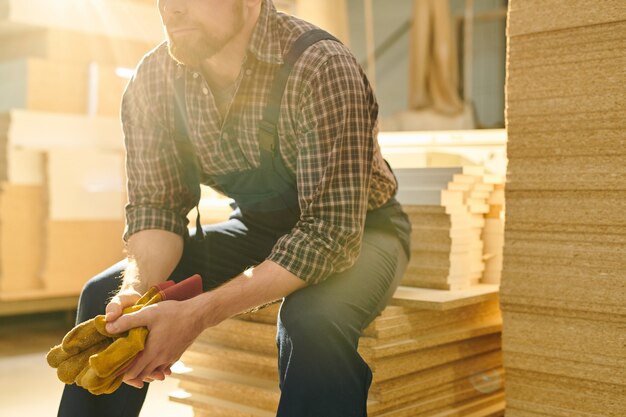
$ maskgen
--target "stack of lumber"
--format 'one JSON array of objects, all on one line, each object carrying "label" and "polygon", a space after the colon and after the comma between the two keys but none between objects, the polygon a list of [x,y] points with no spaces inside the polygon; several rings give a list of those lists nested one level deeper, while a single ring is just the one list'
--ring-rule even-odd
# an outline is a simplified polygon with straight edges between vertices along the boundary
[{"label": "stack of lumber", "polygon": [[0,149],[0,301],[43,297],[78,293],[86,280],[122,257],[123,206],[125,201],[122,138],[119,117],[121,96],[127,79],[121,76],[126,68],[134,68],[144,54],[158,44],[162,36],[157,8],[151,3],[126,0],[113,0],[105,2],[66,2],[0,0]]},{"label": "stack of lumber", "polygon": [[626,235],[626,181],[624,116],[626,107],[626,4],[621,0],[596,1],[591,9],[587,2],[566,0],[532,1],[510,0],[508,39],[507,122],[509,137],[508,151],[507,215],[501,296],[504,319],[503,347],[507,381],[506,392],[507,416],[623,416],[626,409]]},{"label": "stack of lumber", "polygon": [[485,263],[485,267],[481,282],[491,284],[499,284],[501,279],[501,274],[503,262],[504,230],[505,219],[504,204],[504,185],[499,178],[494,184],[494,189],[487,201],[489,205],[489,212],[485,214],[485,224],[482,232],[483,250],[483,255]]},{"label": "stack of lumber", "polygon": [[402,284],[408,286],[452,290],[458,290],[468,288],[479,283],[485,269],[482,234],[485,223],[485,215],[490,212],[489,200],[495,188],[493,176],[485,175],[483,167],[452,167],[448,168],[420,168],[395,170],[399,185],[397,198],[409,216],[413,229],[411,238],[412,248],[411,258]]},{"label": "stack of lumber", "polygon": [[[500,342],[501,321],[496,286],[483,286],[478,290],[466,290],[454,295],[452,291],[409,289],[390,305],[366,328],[360,341],[359,351],[374,372],[368,399],[368,415],[390,417],[441,416],[490,416],[503,415],[503,375]],[[256,312],[231,319],[205,331],[187,351],[173,373],[180,381],[180,389],[170,395],[172,400],[192,405],[196,416],[267,417],[275,415],[280,395],[278,384],[276,337],[277,304]]]}]

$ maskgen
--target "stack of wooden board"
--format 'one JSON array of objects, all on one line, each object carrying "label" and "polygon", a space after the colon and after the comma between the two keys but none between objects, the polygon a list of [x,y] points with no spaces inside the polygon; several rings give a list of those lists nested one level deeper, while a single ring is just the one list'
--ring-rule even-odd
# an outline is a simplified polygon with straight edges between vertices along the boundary
[{"label": "stack of wooden board", "polygon": [[596,1],[591,9],[587,2],[564,0],[534,1],[510,0],[508,32],[507,125],[509,136],[508,152],[509,162],[504,262],[501,295],[504,319],[503,347],[507,378],[506,395],[508,416],[623,416],[626,409],[626,241],[626,133],[624,121],[626,106],[626,5],[622,0]]},{"label": "stack of wooden board", "polygon": [[[503,415],[503,377],[500,346],[501,321],[496,286],[484,286],[478,291],[465,291],[455,296],[452,291],[407,289],[389,306],[366,328],[360,341],[359,351],[374,372],[368,400],[368,415],[389,417],[442,416],[488,416]],[[276,317],[279,307],[275,305],[254,313],[228,320],[204,332],[182,357],[182,364],[174,368],[175,376],[180,379],[180,390],[171,394],[172,400],[192,405],[196,416],[215,416],[246,417],[275,415],[280,395],[278,386],[276,336]]]},{"label": "stack of wooden board", "polygon": [[485,216],[485,224],[482,232],[483,250],[485,265],[485,269],[481,281],[482,283],[496,284],[500,284],[503,259],[504,233],[505,212],[504,211],[504,185],[501,179],[497,178],[494,184],[494,189],[488,199],[489,211]]},{"label": "stack of wooden board", "polygon": [[[421,287],[454,290],[469,288],[479,282],[485,269],[482,234],[485,223],[485,215],[491,210],[488,201],[495,187],[490,175],[486,176],[482,167],[452,167],[448,168],[420,168],[395,170],[399,184],[398,199],[409,216],[413,229],[411,238],[412,248],[411,259],[402,285]],[[491,179],[486,183],[485,178]]]},{"label": "stack of wooden board", "polygon": [[88,278],[122,257],[123,206],[125,201],[122,140],[119,118],[121,96],[127,79],[121,76],[137,65],[142,56],[163,38],[156,5],[125,0],[61,5],[57,2],[0,0],[0,152],[0,300],[78,293]]}]

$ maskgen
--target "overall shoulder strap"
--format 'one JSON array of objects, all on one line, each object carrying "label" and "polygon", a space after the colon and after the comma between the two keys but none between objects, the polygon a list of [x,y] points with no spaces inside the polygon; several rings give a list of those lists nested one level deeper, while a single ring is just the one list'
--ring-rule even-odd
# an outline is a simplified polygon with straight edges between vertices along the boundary
[{"label": "overall shoulder strap", "polygon": [[331,40],[340,42],[337,38],[325,31],[320,29],[314,29],[303,34],[294,42],[290,49],[285,55],[283,59],[284,63],[278,71],[273,81],[268,103],[264,110],[263,118],[260,123],[259,130],[259,141],[261,150],[269,151],[276,154],[279,147],[279,143],[277,135],[277,125],[285,89],[288,79],[295,64],[300,57],[309,47],[318,42],[324,40]]}]

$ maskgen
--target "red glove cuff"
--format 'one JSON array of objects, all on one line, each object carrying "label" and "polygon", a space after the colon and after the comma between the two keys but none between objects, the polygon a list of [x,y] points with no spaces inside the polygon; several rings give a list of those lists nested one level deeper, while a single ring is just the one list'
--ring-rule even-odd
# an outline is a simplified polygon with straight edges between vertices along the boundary
[{"label": "red glove cuff", "polygon": [[[195,297],[203,292],[202,285],[202,277],[198,274],[196,274],[174,285],[170,285],[165,289],[160,288],[160,293],[163,301],[170,300],[183,301]],[[165,281],[168,282],[174,283],[171,281]]]}]

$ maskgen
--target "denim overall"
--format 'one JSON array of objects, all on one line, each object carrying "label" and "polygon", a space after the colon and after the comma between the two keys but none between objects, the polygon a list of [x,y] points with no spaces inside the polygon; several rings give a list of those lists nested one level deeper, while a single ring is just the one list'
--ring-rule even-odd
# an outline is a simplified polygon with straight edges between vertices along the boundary
[{"label": "denim overall", "polygon": [[[277,132],[277,126],[284,89],[293,66],[304,50],[313,43],[323,39],[336,39],[321,30],[307,33],[297,40],[294,45],[284,58],[284,63],[275,78],[271,89],[269,102],[265,109],[259,130],[259,141],[260,163],[258,167],[222,175],[214,175],[210,177],[221,192],[234,200],[243,219],[247,221],[272,230],[288,232],[298,221],[300,214],[295,178],[285,166],[280,153],[280,143]],[[200,194],[199,183],[200,176],[198,163],[188,135],[186,116],[184,111],[185,95],[184,77],[180,77],[175,81],[176,115],[176,147],[179,160],[184,168],[184,177],[189,188],[195,191],[197,198]],[[196,222],[197,230],[201,230],[198,211]],[[196,233],[196,239],[203,240],[203,233]]]},{"label": "denim overall", "polygon": [[[277,336],[279,384],[281,394],[276,417],[366,417],[367,396],[373,373],[356,350],[362,330],[382,311],[400,281],[408,261],[410,234],[410,223],[396,200],[392,199],[382,207],[367,213],[360,254],[352,267],[331,276],[321,283],[308,286],[284,298],[277,322]],[[181,260],[169,279],[179,281],[195,273],[201,273],[205,292],[215,288],[249,267],[261,263],[268,256],[277,240],[293,228],[300,215],[295,177],[285,166],[280,154],[277,125],[285,85],[295,62],[309,46],[323,39],[336,40],[330,35],[318,29],[304,34],[284,57],[284,63],[275,78],[259,130],[260,167],[211,178],[222,192],[235,200],[237,208],[228,221],[218,224],[201,226],[198,213],[195,232],[185,242]],[[95,396],[75,385],[65,386],[58,417],[137,417],[142,407],[149,383],[140,390],[123,384],[114,394]],[[127,263],[123,260],[89,280],[81,293],[76,322],[80,323],[104,312],[108,300],[118,287]],[[186,130],[184,76],[175,81],[176,115],[176,150],[184,168],[185,183],[199,196],[199,166]]]},{"label": "denim overall", "polygon": [[[280,142],[277,131],[277,127],[282,99],[287,81],[295,63],[306,49],[317,42],[324,40],[339,41],[327,32],[317,29],[305,33],[298,38],[284,57],[284,63],[275,77],[270,94],[269,101],[264,111],[258,133],[260,157],[260,166],[223,175],[210,176],[221,192],[233,199],[240,212],[234,215],[241,215],[244,221],[278,232],[289,233],[300,217],[296,179],[285,165],[280,155]],[[185,92],[184,77],[180,77],[175,81],[176,117],[176,135],[175,142],[179,160],[184,168],[185,181],[190,189],[195,190],[196,196],[200,196],[199,180],[200,176],[197,160],[188,135],[185,107]],[[402,242],[405,251],[409,257],[409,241],[410,225],[398,202],[393,198],[383,206],[367,213],[365,226],[395,231]],[[196,239],[203,240],[199,211],[196,220]]]}]

